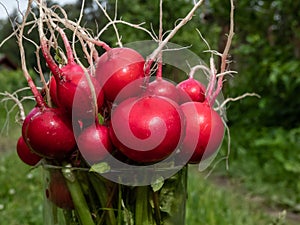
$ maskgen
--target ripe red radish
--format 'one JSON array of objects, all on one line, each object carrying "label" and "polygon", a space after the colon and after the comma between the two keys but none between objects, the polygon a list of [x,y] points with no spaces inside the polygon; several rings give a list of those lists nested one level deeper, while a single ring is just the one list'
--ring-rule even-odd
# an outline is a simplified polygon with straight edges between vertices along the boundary
[{"label": "ripe red radish", "polygon": [[224,134],[224,125],[221,118],[218,113],[211,108],[207,103],[193,102],[187,102],[180,106],[186,118],[186,134],[184,139],[182,143],[181,150],[184,152],[189,153],[194,152],[188,163],[198,163],[202,160],[212,155],[219,147],[222,142]]},{"label": "ripe red radish", "polygon": [[[176,102],[177,103],[179,103],[180,97],[179,92],[175,85],[175,84],[170,81],[163,79],[162,75],[163,71],[162,55],[161,51],[158,61],[158,68],[157,68],[155,80],[149,83],[148,82],[147,88],[145,94],[148,95],[154,95],[168,98]],[[153,62],[153,61],[150,60],[150,62],[148,62],[146,70],[147,70],[147,76],[150,71],[149,70]]]},{"label": "ripe red radish", "polygon": [[136,51],[132,49],[128,48],[112,48],[99,57],[97,61],[96,73],[96,77],[100,84],[103,88],[106,99],[113,102],[122,89],[123,89],[133,81],[140,80],[137,84],[127,89],[123,94],[122,99],[138,95],[142,90],[140,86],[143,84],[142,79],[140,79],[144,77],[144,58]]},{"label": "ripe red radish", "polygon": [[184,121],[181,110],[175,102],[163,97],[153,96],[145,96],[140,98],[131,98],[124,101],[114,108],[112,112],[110,134],[113,144],[125,155],[130,159],[142,163],[151,163],[161,161],[170,155],[179,145],[183,137],[184,125]]},{"label": "ripe red radish", "polygon": [[168,98],[178,103],[179,103],[180,97],[179,92],[175,85],[171,82],[166,80],[161,77],[156,77],[156,79],[154,81],[150,82],[148,86],[147,85],[146,95],[154,95]]},{"label": "ripe red radish", "polygon": [[74,205],[73,202],[72,197],[68,189],[68,187],[64,177],[60,171],[52,170],[50,172],[50,179],[48,187],[46,190],[46,197],[58,207],[64,209],[74,209]]},{"label": "ripe red radish", "polygon": [[32,166],[36,165],[36,164],[43,158],[41,157],[35,153],[31,151],[25,142],[23,137],[22,136],[18,138],[16,149],[17,149],[17,153],[20,159],[26,164]]},{"label": "ripe red radish", "polygon": [[60,160],[64,158],[70,154],[74,149],[76,145],[74,134],[72,130],[72,125],[70,120],[65,113],[58,108],[43,108],[45,109],[40,109],[32,115],[28,122],[24,123],[22,129],[24,133],[23,137],[26,142],[33,152],[43,157],[51,159],[56,159]]},{"label": "ripe red radish", "polygon": [[[66,109],[67,112],[73,112],[73,115],[77,118],[92,118],[96,115],[93,111],[93,103],[92,94],[87,80],[84,74],[83,70],[79,65],[75,64],[68,64],[61,69],[62,80],[60,80],[57,86],[57,98],[59,106]],[[104,101],[104,97],[103,92],[99,84],[94,77],[90,76],[90,80],[91,79],[97,95],[97,102],[98,110],[102,106]],[[74,102],[74,97],[76,99]]]},{"label": "ripe red radish", "polygon": [[28,124],[31,120],[33,116],[34,117],[36,114],[40,113],[41,109],[42,110],[40,107],[36,106],[35,107],[31,109],[31,110],[26,116],[24,122],[23,120],[22,129],[22,136],[25,137],[25,132]]},{"label": "ripe red radish", "polygon": [[51,99],[51,103],[55,105],[56,106],[58,106],[57,91],[57,87],[55,79],[54,75],[53,77],[52,75],[49,81],[49,90]]},{"label": "ripe red radish", "polygon": [[81,134],[78,136],[77,141],[78,148],[80,152],[86,161],[90,164],[98,163],[102,160],[109,155],[110,152],[112,152],[113,147],[110,140],[108,129],[105,125],[95,124],[90,126],[83,130]]},{"label": "ripe red radish", "polygon": [[[47,45],[47,41],[40,25],[40,29],[41,49],[47,64],[53,75],[55,79],[56,87],[56,93],[57,105],[61,108],[65,109],[67,112],[72,113],[78,118],[88,118],[92,117],[96,114],[93,109],[95,109],[91,91],[88,80],[82,67],[75,62],[72,50],[69,42],[65,34],[61,28],[57,27],[56,28],[60,34],[63,40],[66,50],[68,62],[61,68],[57,65],[50,54],[50,50]],[[93,76],[89,76],[91,82],[94,87],[97,98],[97,105],[99,109],[102,106],[104,99],[103,93],[99,84]],[[76,94],[76,98],[80,99],[80,104],[73,104],[75,94]]]},{"label": "ripe red radish", "polygon": [[206,88],[203,84],[191,77],[186,80],[183,81],[178,84],[177,83],[177,88],[180,90],[181,94],[181,101],[182,103],[191,101],[200,102],[204,102],[205,100],[205,94]]}]

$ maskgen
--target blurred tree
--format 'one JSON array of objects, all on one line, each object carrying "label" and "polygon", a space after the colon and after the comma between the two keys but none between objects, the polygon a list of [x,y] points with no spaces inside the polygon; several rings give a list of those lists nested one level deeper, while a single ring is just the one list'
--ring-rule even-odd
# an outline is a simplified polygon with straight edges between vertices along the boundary
[{"label": "blurred tree", "polygon": [[[0,53],[5,54],[11,61],[17,65],[18,65],[19,57],[19,52],[17,44],[16,46],[16,41],[17,41],[15,37],[13,37],[3,45],[0,50]],[[0,41],[4,40],[7,37],[13,32],[13,28],[14,24],[8,19],[4,19],[6,20],[0,20],[0,28],[1,32],[0,33]],[[13,18],[17,16],[17,14],[16,10],[12,13],[11,17]]]},{"label": "blurred tree", "polygon": [[[240,73],[234,79],[228,78],[227,87],[225,90],[225,95],[235,96],[241,94],[246,91],[259,93],[263,97],[259,100],[250,98],[242,100],[239,105],[235,103],[230,106],[230,111],[229,118],[232,123],[240,123],[253,126],[254,124],[270,126],[282,126],[288,128],[297,127],[300,123],[298,116],[300,112],[300,99],[296,97],[300,89],[300,78],[299,74],[300,68],[299,54],[300,50],[300,11],[299,13],[300,2],[289,0],[285,1],[275,0],[271,1],[263,0],[242,0],[236,1],[235,20],[235,36],[232,53],[232,58],[233,62],[231,66]],[[228,6],[226,5],[229,1],[223,4],[216,0],[210,0],[207,6],[212,18],[210,26],[218,26],[225,31],[220,33],[224,37],[226,32],[226,24],[223,19],[229,17]],[[205,25],[204,30],[209,27]]]},{"label": "blurred tree", "polygon": [[[16,23],[20,23],[22,19],[17,9],[15,9],[9,16],[9,18],[0,21],[1,32],[0,33],[0,42],[1,42],[13,33],[14,29],[16,29]],[[11,60],[16,64],[20,66],[20,57],[19,50],[16,37],[14,36],[5,42],[5,44],[0,48],[0,52],[3,53]],[[36,47],[31,43],[24,38],[24,47],[26,55],[27,64],[28,68],[37,68],[36,59]],[[36,28],[31,30],[30,31],[31,27],[27,26],[24,31],[26,38],[28,38],[32,41],[38,44],[39,42],[39,36]],[[38,13],[38,9],[33,7],[33,13],[37,15]],[[47,1],[47,3],[50,6],[55,3],[51,0]],[[33,15],[29,15],[28,20],[34,20]],[[42,64],[44,67],[45,68],[44,64]]]}]

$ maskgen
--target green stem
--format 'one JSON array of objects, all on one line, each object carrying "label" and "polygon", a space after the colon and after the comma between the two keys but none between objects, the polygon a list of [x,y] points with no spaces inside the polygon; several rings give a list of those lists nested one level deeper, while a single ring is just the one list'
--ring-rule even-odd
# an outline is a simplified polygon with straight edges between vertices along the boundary
[{"label": "green stem", "polygon": [[[89,207],[93,214],[95,218],[99,218],[100,217],[99,208],[99,203],[95,197],[97,195],[95,190],[89,187],[93,186],[89,178],[89,173],[83,172],[80,174],[82,175],[81,178],[83,178],[83,181],[85,185],[85,190],[83,187],[84,192],[88,197]],[[97,224],[97,220],[95,223]]]},{"label": "green stem", "polygon": [[160,225],[161,223],[162,225],[162,221],[159,203],[159,197],[158,192],[153,192],[153,201],[154,205],[155,217],[156,224]]},{"label": "green stem", "polygon": [[73,219],[72,211],[70,210],[63,210],[63,212],[65,220],[66,225],[72,225]]},{"label": "green stem", "polygon": [[79,219],[82,225],[95,225],[90,212],[85,198],[80,185],[74,173],[71,169],[69,165],[66,166],[70,168],[66,168],[62,169],[63,175],[64,175],[66,179],[67,185],[71,194],[74,205],[77,213],[78,213]]},{"label": "green stem", "polygon": [[52,208],[53,216],[53,220],[54,224],[57,224],[58,219],[57,212],[58,214],[57,205],[56,207],[53,203]]},{"label": "green stem", "polygon": [[122,220],[121,214],[122,216],[122,207],[121,209],[122,205],[122,188],[121,184],[118,184],[118,213],[117,224],[120,225],[121,225],[122,222],[121,218]]},{"label": "green stem", "polygon": [[[99,177],[91,172],[89,178],[90,176],[90,180],[93,186],[101,204],[104,209],[104,216],[107,212],[108,216],[105,217],[106,221],[106,225],[115,225],[117,224],[114,212],[112,207],[111,206],[111,198],[108,198],[108,194],[107,189],[105,183],[101,181]],[[103,221],[103,217],[99,220],[101,221],[97,224],[102,224],[101,220],[102,221]]]},{"label": "green stem", "polygon": [[136,188],[136,199],[135,218],[135,224],[140,225],[149,225],[153,224],[151,218],[151,213],[149,209],[149,201],[148,196],[149,198],[148,189],[150,187],[146,186],[141,186]]}]

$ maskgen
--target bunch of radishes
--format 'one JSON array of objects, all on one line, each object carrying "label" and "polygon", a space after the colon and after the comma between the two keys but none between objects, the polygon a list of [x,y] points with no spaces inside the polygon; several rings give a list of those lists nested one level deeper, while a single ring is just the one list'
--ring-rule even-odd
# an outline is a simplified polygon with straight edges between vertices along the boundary
[{"label": "bunch of radishes", "polygon": [[211,156],[219,147],[222,141],[224,133],[224,127],[221,117],[212,107],[214,103],[211,94],[204,85],[191,76],[179,84],[163,79],[162,62],[158,62],[158,68],[155,79],[151,82],[149,70],[153,69],[154,59],[147,60],[135,50],[123,47],[111,48],[104,44],[105,53],[94,58],[95,68],[84,68],[81,63],[76,62],[69,42],[62,28],[55,23],[52,28],[58,32],[63,41],[67,58],[65,64],[57,64],[50,52],[52,47],[43,30],[43,21],[41,17],[39,24],[40,45],[44,58],[52,75],[47,87],[50,92],[51,98],[43,98],[29,78],[28,81],[36,99],[37,104],[25,118],[22,128],[22,134],[17,145],[17,150],[20,157],[27,164],[34,165],[43,158],[57,163],[69,162],[71,158],[84,159],[89,165],[104,161],[109,155],[127,163],[140,165],[157,163],[169,157],[183,165],[187,163],[198,163],[204,158]]},{"label": "bunch of radishes", "polygon": [[[49,84],[51,103],[36,95],[37,104],[27,116],[23,124],[21,136],[17,146],[18,152],[23,161],[33,165],[43,158],[58,162],[67,161],[75,154],[82,154],[88,163],[98,163],[104,160],[108,155],[125,156],[127,162],[140,164],[147,163],[155,163],[167,158],[173,153],[174,160],[187,154],[189,158],[185,163],[199,163],[203,156],[209,156],[217,150],[222,141],[224,132],[224,126],[220,116],[213,109],[205,94],[205,86],[191,76],[177,85],[163,78],[161,72],[156,72],[156,78],[150,82],[144,58],[135,50],[128,48],[108,48],[105,53],[95,60],[96,68],[94,75],[89,68],[84,68],[75,62],[71,48],[66,36],[61,28],[56,27],[63,39],[66,51],[67,61],[66,65],[58,65],[50,53],[50,47],[43,33],[41,33],[41,47],[43,55],[52,74]],[[93,92],[96,98],[94,102]]]}]

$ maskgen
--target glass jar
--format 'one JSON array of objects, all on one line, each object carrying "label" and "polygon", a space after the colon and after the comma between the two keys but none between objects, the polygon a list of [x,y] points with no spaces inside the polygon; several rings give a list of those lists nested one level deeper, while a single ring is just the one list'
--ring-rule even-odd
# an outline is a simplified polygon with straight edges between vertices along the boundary
[{"label": "glass jar", "polygon": [[185,217],[187,193],[187,166],[185,166],[168,179],[159,178],[150,185],[140,186],[132,186],[114,182],[105,178],[100,174],[84,168],[57,167],[56,166],[44,166],[45,170],[45,193],[44,216],[44,225],[99,225],[103,224],[108,225],[185,225]]}]

